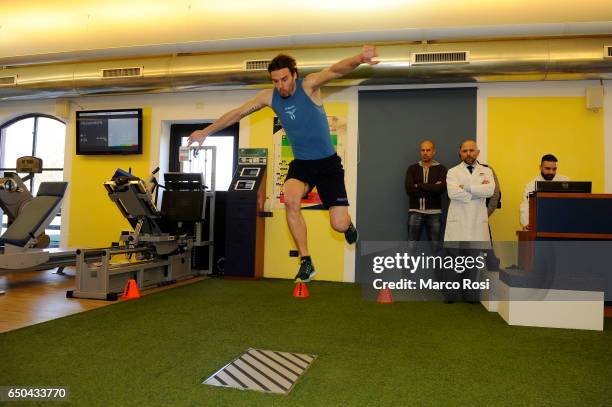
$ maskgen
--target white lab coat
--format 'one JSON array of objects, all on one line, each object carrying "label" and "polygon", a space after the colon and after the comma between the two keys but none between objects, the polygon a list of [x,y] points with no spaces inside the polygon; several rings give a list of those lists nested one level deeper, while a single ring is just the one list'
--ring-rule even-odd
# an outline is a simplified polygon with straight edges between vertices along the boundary
[{"label": "white lab coat", "polygon": [[[466,164],[463,162],[447,171],[447,188],[450,201],[445,232],[444,241],[463,241],[490,242],[486,202],[486,198],[494,195],[495,183],[492,171],[488,168],[476,163],[471,175]],[[489,184],[482,184],[483,180],[488,180]],[[459,185],[468,186],[463,190]]]},{"label": "white lab coat", "polygon": [[[535,187],[536,181],[546,181],[540,173],[536,177],[527,183],[524,189],[523,197],[522,201],[520,205],[520,223],[522,227],[524,227],[529,224],[529,194],[535,191]],[[569,181],[569,177],[564,175],[556,174],[554,178],[550,181]]]}]

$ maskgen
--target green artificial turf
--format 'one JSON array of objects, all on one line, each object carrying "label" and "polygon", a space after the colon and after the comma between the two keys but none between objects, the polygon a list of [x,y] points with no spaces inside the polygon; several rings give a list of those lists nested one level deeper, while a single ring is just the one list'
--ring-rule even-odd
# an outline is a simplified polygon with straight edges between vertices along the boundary
[{"label": "green artificial turf", "polygon": [[[310,298],[298,299],[292,297],[293,283],[281,280],[239,281],[211,279],[129,301],[6,333],[0,334],[0,385],[43,386],[69,386],[71,403],[82,405],[327,405],[610,405],[612,398],[612,325],[608,319],[603,332],[508,326],[496,313],[489,313],[481,305],[405,302],[386,305],[363,301],[358,285],[320,282],[309,283]],[[288,396],[268,394],[207,386],[202,381],[250,347],[313,354],[319,357]]]}]

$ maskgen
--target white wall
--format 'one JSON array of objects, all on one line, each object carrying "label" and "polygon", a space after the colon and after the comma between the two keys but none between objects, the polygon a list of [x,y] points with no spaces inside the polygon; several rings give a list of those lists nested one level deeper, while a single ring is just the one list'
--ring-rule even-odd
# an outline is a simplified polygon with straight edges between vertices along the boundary
[{"label": "white wall", "polygon": [[12,119],[24,114],[33,113],[39,113],[51,115],[55,115],[55,100],[36,100],[34,101],[22,101],[0,102],[0,125]]}]

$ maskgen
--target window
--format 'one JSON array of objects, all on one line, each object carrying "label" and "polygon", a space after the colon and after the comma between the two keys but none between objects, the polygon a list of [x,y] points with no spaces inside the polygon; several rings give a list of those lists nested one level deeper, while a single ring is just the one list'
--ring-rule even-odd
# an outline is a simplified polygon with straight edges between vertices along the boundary
[{"label": "window", "polygon": [[[235,124],[206,138],[202,146],[216,146],[215,191],[228,191],[234,171],[237,165],[238,141],[238,124]],[[186,146],[189,134],[195,130],[204,128],[210,124],[173,124],[171,128],[170,163],[170,171],[179,171],[180,167],[178,160],[179,150],[179,146]],[[197,158],[202,162],[194,163],[193,168],[203,168],[206,157],[202,155]],[[206,174],[208,179],[204,181],[208,186],[210,182],[210,170]]]},{"label": "window", "polygon": [[[0,126],[0,171],[15,171],[17,158],[24,156],[34,156],[43,159],[43,172],[36,175],[25,184],[35,197],[41,182],[50,181],[63,181],[63,174],[65,139],[65,123],[51,116],[37,114],[18,117]],[[58,214],[45,232],[51,239],[50,247],[58,247],[60,234],[61,214]],[[2,234],[7,226],[7,216],[2,214]],[[23,178],[27,174],[18,174]]]}]

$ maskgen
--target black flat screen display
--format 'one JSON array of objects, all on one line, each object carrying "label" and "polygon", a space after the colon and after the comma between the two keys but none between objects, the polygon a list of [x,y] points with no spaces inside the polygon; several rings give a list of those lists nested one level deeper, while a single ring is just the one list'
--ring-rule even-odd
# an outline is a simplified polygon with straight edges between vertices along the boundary
[{"label": "black flat screen display", "polygon": [[115,110],[78,111],[76,117],[76,148],[77,154],[142,154],[142,109],[121,109]]}]

